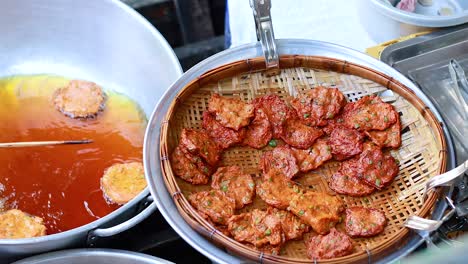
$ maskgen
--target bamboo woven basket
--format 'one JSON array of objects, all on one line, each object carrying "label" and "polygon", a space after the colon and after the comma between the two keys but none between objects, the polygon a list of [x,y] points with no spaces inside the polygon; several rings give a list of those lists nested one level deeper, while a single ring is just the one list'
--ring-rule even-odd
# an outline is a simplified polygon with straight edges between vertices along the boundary
[{"label": "bamboo woven basket", "polygon": [[[404,243],[409,231],[402,225],[410,215],[428,216],[438,197],[437,191],[432,193],[423,201],[423,188],[415,188],[432,176],[446,172],[446,145],[441,126],[431,111],[413,92],[391,77],[369,68],[333,58],[296,55],[280,56],[280,74],[272,75],[265,71],[265,58],[257,58],[234,62],[217,68],[207,72],[184,87],[171,105],[165,117],[166,122],[161,128],[161,166],[165,183],[180,213],[189,225],[200,233],[231,252],[255,261],[266,263],[310,263],[303,241],[288,241],[284,246],[279,256],[268,255],[250,248],[224,235],[215,229],[197,213],[186,198],[190,193],[210,189],[210,185],[197,186],[184,182],[174,175],[168,158],[178,143],[180,133],[183,128],[201,128],[202,114],[207,108],[209,97],[215,92],[228,97],[236,97],[250,102],[253,98],[269,93],[277,94],[281,97],[299,95],[319,85],[333,86],[339,88],[345,95],[349,101],[355,101],[365,95],[377,94],[385,101],[393,104],[400,114],[402,125],[402,146],[390,153],[400,161],[400,173],[390,186],[365,198],[356,198],[340,195],[347,205],[359,205],[381,209],[387,216],[388,224],[383,233],[373,238],[354,239],[354,253],[348,256],[327,260],[318,260],[322,263],[353,262],[367,262],[372,257],[381,253],[396,250]],[[262,151],[246,147],[234,147],[224,151],[220,166],[239,165],[245,172],[257,177],[261,175],[258,164],[262,152],[271,148],[266,146]],[[328,187],[327,178],[337,170],[339,163],[331,160],[318,169],[303,175],[297,181],[303,185],[318,191],[333,193]],[[242,209],[238,213],[267,206],[257,196],[253,204]],[[403,191],[413,193],[402,200],[398,198]]]}]

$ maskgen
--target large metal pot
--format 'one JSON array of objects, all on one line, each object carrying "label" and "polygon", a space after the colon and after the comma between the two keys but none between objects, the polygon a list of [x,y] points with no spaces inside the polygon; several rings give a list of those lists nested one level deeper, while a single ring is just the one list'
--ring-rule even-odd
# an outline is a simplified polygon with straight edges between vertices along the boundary
[{"label": "large metal pot", "polygon": [[71,250],[66,250],[43,254],[18,261],[12,264],[60,264],[64,263],[75,264],[130,264],[171,264],[173,263],[156,257],[129,251],[109,249],[75,249]]},{"label": "large metal pot", "polygon": [[[133,10],[117,0],[82,1],[68,0],[2,0],[0,6],[0,76],[47,73],[95,81],[105,87],[127,95],[137,102],[148,116],[167,87],[181,75],[182,71],[179,63],[173,51],[159,32],[152,27],[150,23]],[[26,256],[68,247],[92,246],[100,236],[110,236],[131,227],[156,210],[156,205],[151,202],[147,189],[136,198],[112,213],[89,224],[61,233],[30,239],[8,239],[0,240],[0,263]],[[134,216],[145,207],[141,214]]]},{"label": "large metal pot", "polygon": [[[150,190],[154,198],[159,210],[168,222],[183,239],[200,252],[217,263],[245,263],[245,260],[228,253],[222,248],[215,245],[208,239],[196,232],[184,219],[179,212],[170,194],[165,187],[164,179],[162,175],[160,163],[160,127],[166,123],[165,117],[168,109],[180,91],[191,82],[210,70],[235,61],[244,60],[263,56],[262,46],[258,42],[241,46],[221,52],[201,62],[189,70],[171,86],[159,102],[150,119],[145,136],[144,151],[144,162],[146,175]],[[414,91],[417,96],[426,104],[442,123],[442,118],[432,103],[422,91],[403,75],[384,63],[362,53],[337,45],[318,41],[304,40],[281,39],[276,41],[276,47],[279,55],[303,55],[331,57],[362,65],[379,71],[392,77]],[[377,256],[372,256],[372,263],[385,263],[392,262],[408,254],[423,242],[422,238],[412,232],[406,241],[396,252],[384,252]],[[443,126],[447,144],[448,155],[447,170],[455,167],[455,155],[451,139],[447,129]],[[431,217],[439,220],[447,206],[442,199],[436,206]]]}]

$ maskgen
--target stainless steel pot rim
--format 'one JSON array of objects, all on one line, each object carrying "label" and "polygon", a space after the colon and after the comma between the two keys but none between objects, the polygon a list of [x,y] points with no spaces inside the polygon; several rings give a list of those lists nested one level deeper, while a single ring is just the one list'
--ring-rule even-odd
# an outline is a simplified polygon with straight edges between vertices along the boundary
[{"label": "stainless steel pot rim", "polygon": [[394,19],[401,22],[412,24],[420,26],[433,27],[445,27],[459,25],[468,22],[468,10],[463,11],[459,14],[450,16],[430,16],[408,12],[389,6],[385,4],[380,0],[372,0],[371,2],[376,6],[381,13]]},{"label": "stainless steel pot rim", "polygon": [[[27,245],[45,241],[59,240],[71,234],[75,233],[84,232],[101,227],[105,223],[121,214],[137,204],[149,195],[149,191],[147,187],[140,194],[127,203],[111,213],[103,217],[85,225],[69,230],[55,234],[32,238],[16,239],[0,239],[0,246],[7,245]],[[183,72],[182,68],[173,50],[165,39],[157,29],[153,26],[142,16],[137,12],[119,0],[103,0],[113,4],[120,8],[124,12],[143,25],[153,36],[156,40],[160,42],[164,49],[164,52],[170,54],[173,62],[172,65],[177,65],[177,70],[180,76]]]},{"label": "stainless steel pot rim", "polygon": [[58,260],[62,260],[64,261],[71,258],[77,258],[84,257],[89,258],[89,256],[97,257],[110,258],[109,257],[122,259],[130,261],[153,262],[151,263],[169,264],[174,263],[169,261],[153,256],[132,251],[121,250],[115,249],[108,249],[94,248],[92,249],[74,249],[57,251],[43,254],[27,258],[14,262],[15,264],[38,263],[46,263],[46,261]]},{"label": "stainless steel pot rim", "polygon": [[[262,56],[262,49],[260,43],[251,43],[223,51],[210,57],[199,63],[186,72],[167,90],[159,101],[150,118],[145,136],[144,147],[144,161],[145,171],[150,191],[159,210],[174,230],[190,245],[213,261],[219,263],[238,263],[242,260],[227,253],[223,250],[213,245],[210,241],[199,234],[188,225],[179,213],[172,199],[165,186],[159,163],[160,157],[159,147],[160,129],[163,116],[167,111],[169,105],[173,100],[178,92],[188,83],[205,72],[218,66],[235,61]],[[388,65],[361,52],[339,45],[325,42],[299,39],[278,39],[277,44],[279,54],[317,55],[344,59],[348,61],[369,66],[395,78],[414,91],[433,112],[439,121],[443,124],[443,120],[435,107],[422,91],[406,77]],[[403,252],[388,254],[383,261],[394,261],[408,254],[423,242],[419,236],[413,236],[412,245]],[[448,169],[455,167],[455,157],[452,140],[446,127],[442,125],[447,142],[448,154],[449,159],[447,165]],[[434,219],[440,219],[447,205],[443,202],[438,202],[436,209],[433,214]]]}]

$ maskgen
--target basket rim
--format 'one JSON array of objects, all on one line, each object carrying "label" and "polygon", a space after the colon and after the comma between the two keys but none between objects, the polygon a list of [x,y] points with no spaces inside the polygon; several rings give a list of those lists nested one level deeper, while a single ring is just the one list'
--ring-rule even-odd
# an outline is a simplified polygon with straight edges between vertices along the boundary
[{"label": "basket rim", "polygon": [[[437,174],[443,173],[446,169],[447,161],[447,144],[442,127],[434,114],[413,91],[392,77],[362,65],[344,60],[321,56],[297,55],[281,55],[280,60],[280,69],[300,67],[334,71],[344,74],[356,75],[375,82],[391,90],[397,89],[399,94],[419,110],[424,119],[430,124],[436,138],[441,146],[439,157],[441,161]],[[305,263],[303,259],[266,255],[248,247],[220,233],[205,220],[199,216],[183,195],[181,195],[181,190],[175,180],[168,157],[170,152],[167,145],[168,125],[161,126],[160,149],[160,163],[164,182],[179,212],[187,223],[199,233],[243,256],[255,260],[261,260],[265,262]],[[165,116],[165,120],[169,120],[181,99],[185,93],[191,93],[191,89],[197,89],[208,83],[238,74],[265,71],[265,65],[263,56],[249,59],[232,62],[207,71],[187,84],[178,92],[176,97],[169,107]],[[408,229],[403,227],[384,242],[371,248],[372,251],[378,253],[390,247],[408,234]],[[351,260],[355,261],[370,257],[369,252],[361,251],[347,256],[326,260],[320,260],[320,262],[329,263]],[[437,200],[439,192],[432,192],[423,204],[417,215],[426,216]],[[231,71],[237,72],[232,75]],[[231,73],[225,76],[226,72]]]}]

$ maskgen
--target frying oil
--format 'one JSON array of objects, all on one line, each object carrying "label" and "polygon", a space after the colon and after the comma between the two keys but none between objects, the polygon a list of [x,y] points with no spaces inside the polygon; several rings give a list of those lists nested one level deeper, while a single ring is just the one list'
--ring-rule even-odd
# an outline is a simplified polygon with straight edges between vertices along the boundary
[{"label": "frying oil", "polygon": [[69,118],[56,109],[52,100],[53,93],[59,88],[66,86],[70,80],[62,77],[46,75],[36,75],[32,76],[17,76],[0,79],[0,142],[7,142],[92,139],[92,144],[0,149],[0,211],[15,208],[44,219],[49,234],[65,231],[91,222],[108,214],[119,207],[107,203],[100,188],[100,180],[106,168],[116,163],[141,161],[144,133],[147,120],[137,104],[125,96],[114,92],[103,90],[107,93],[106,105],[103,111],[98,114],[96,118],[83,120]]}]

